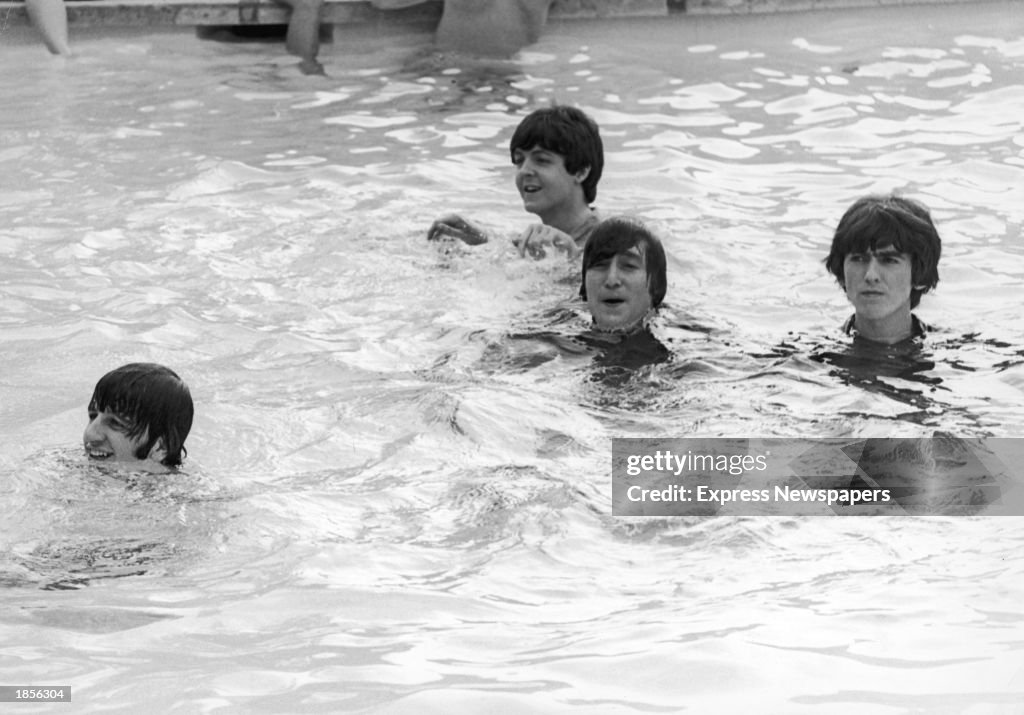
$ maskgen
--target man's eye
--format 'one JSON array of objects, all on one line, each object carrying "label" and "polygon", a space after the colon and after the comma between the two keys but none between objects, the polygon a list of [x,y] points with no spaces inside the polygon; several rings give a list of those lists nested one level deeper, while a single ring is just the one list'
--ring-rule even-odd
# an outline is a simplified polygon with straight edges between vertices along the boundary
[{"label": "man's eye", "polygon": [[96,416],[97,416],[97,412],[93,411],[89,411],[88,413],[88,417],[90,422],[94,420],[95,420]]}]

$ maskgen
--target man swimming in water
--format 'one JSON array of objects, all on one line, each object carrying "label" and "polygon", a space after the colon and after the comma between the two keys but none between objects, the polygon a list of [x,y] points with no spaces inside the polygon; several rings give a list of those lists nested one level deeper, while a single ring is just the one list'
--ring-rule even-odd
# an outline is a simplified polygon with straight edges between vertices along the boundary
[{"label": "man swimming in water", "polygon": [[593,320],[594,329],[600,332],[628,335],[645,330],[648,317],[662,304],[667,289],[665,252],[659,240],[641,223],[630,218],[614,217],[598,223],[584,249],[580,296],[587,304]]},{"label": "man swimming in water", "polygon": [[[536,110],[523,119],[514,132],[509,145],[510,156],[515,169],[515,183],[527,211],[538,216],[542,222],[531,226],[515,240],[521,256],[543,257],[549,248],[565,251],[571,259],[578,256],[599,221],[598,215],[590,206],[595,199],[604,164],[603,146],[596,123],[580,109],[568,106],[554,106]],[[428,232],[428,240],[456,238],[472,246],[488,242],[489,236],[483,229],[455,214],[451,214],[434,221]]]},{"label": "man swimming in water", "polygon": [[941,241],[927,208],[913,200],[894,195],[885,196],[871,195],[859,199],[844,214],[836,230],[825,265],[844,290],[856,313],[843,326],[846,333],[872,342],[891,345],[924,336],[928,327],[912,313],[923,295],[938,284],[938,264],[941,253]]},{"label": "man swimming in water", "polygon": [[100,462],[117,462],[129,469],[158,473],[169,472],[180,465],[185,453],[184,442],[191,428],[194,411],[192,399],[188,388],[178,375],[164,366],[150,363],[130,363],[105,374],[96,385],[88,407],[88,423],[83,436],[85,452],[90,460]]},{"label": "man swimming in water", "polygon": [[[613,386],[627,383],[638,369],[670,360],[672,354],[650,330],[650,320],[662,305],[667,289],[665,252],[659,239],[639,221],[624,217],[613,217],[598,223],[585,247],[579,294],[586,303],[592,322],[589,330],[570,334],[558,329],[512,333],[488,350],[481,365],[506,372],[532,369],[560,358],[575,361],[582,358],[598,368],[592,375],[593,379]],[[561,308],[548,314],[558,323],[575,322],[575,312]]]}]

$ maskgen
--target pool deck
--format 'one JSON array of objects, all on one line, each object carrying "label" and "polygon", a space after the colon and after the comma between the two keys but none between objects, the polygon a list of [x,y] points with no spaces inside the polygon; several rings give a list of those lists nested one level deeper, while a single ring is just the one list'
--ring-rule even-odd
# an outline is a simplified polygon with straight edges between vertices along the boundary
[{"label": "pool deck", "polygon": [[[269,25],[286,23],[290,10],[275,0],[66,0],[68,26],[120,27],[238,25]],[[698,15],[767,13],[864,7],[988,2],[990,0],[555,0],[549,16],[554,19],[579,19],[657,16],[675,12]],[[321,22],[330,25],[368,23],[401,25],[439,20],[444,0],[431,0],[403,10],[377,10],[366,0],[325,0]],[[12,25],[29,24],[23,0],[0,0],[0,22]]]}]

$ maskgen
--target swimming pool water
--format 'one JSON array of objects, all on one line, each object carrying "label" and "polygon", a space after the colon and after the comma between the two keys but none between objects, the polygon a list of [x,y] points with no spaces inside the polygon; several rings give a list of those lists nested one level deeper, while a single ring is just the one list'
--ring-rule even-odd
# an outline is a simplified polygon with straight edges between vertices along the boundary
[{"label": "swimming pool water", "polygon": [[[0,311],[2,479],[0,682],[72,684],[76,710],[207,712],[1019,712],[1022,693],[1022,528],[1017,518],[795,518],[617,519],[610,515],[611,436],[1018,436],[1024,420],[1021,221],[1024,217],[1024,23],[1013,2],[779,16],[556,23],[513,63],[429,55],[426,32],[342,29],[322,54],[328,78],[302,77],[279,45],[207,43],[179,33],[79,33],[73,60],[51,59],[31,35],[4,34],[0,88]],[[589,362],[564,357],[524,370],[486,359],[509,331],[543,331],[577,286],[564,264],[520,262],[502,244],[444,252],[423,239],[432,218],[455,209],[510,237],[529,224],[513,188],[506,141],[523,114],[551,100],[579,104],[599,121],[607,154],[597,205],[603,213],[633,212],[658,228],[669,252],[668,307],[657,329],[676,357],[617,385],[595,379]],[[858,195],[899,189],[930,205],[944,243],[940,285],[917,312],[941,329],[928,343],[929,383],[894,376],[873,382],[811,356],[843,346],[836,334],[849,309],[821,262],[840,214]],[[198,407],[185,476],[175,483],[125,481],[83,465],[76,449],[92,384],[110,368],[135,359],[168,363],[189,382]]]}]

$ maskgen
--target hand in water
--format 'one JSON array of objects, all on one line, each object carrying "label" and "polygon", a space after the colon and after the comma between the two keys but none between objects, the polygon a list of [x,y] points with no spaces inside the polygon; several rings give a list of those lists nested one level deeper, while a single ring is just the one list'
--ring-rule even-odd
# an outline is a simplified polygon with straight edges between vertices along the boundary
[{"label": "hand in water", "polygon": [[455,214],[449,214],[434,221],[428,231],[427,240],[431,241],[452,238],[458,239],[469,245],[479,245],[487,242],[488,238],[482,230]]},{"label": "hand in water", "polygon": [[564,251],[570,260],[575,258],[580,254],[581,250],[570,235],[556,228],[542,224],[534,224],[524,231],[513,243],[519,248],[520,257],[526,257],[528,253],[533,258],[540,260],[547,255],[548,250]]}]

